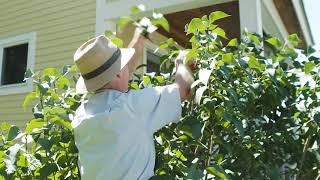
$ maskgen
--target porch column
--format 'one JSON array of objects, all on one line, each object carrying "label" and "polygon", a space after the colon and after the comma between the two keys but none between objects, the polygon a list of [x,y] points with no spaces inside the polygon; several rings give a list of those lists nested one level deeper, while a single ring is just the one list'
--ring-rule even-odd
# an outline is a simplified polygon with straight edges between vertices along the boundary
[{"label": "porch column", "polygon": [[245,28],[250,32],[255,32],[260,35],[262,36],[263,34],[262,22],[261,9],[261,0],[239,0],[239,7],[240,19],[240,23],[241,33]]}]

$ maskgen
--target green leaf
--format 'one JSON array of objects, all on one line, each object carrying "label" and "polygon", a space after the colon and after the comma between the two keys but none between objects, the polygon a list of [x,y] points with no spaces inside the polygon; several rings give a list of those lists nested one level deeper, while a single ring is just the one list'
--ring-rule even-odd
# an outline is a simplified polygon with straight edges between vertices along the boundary
[{"label": "green leaf", "polygon": [[169,46],[167,42],[165,41],[166,42],[161,42],[159,48],[164,49],[168,48]]},{"label": "green leaf", "polygon": [[218,106],[215,111],[215,115],[219,118],[222,118],[224,114],[224,107],[222,106]]},{"label": "green leaf", "polygon": [[305,53],[307,56],[312,54],[316,52],[316,49],[311,46],[307,46],[309,47],[305,50]]},{"label": "green leaf", "polygon": [[306,64],[305,62],[304,68],[304,72],[307,74],[311,72],[314,68],[316,65],[315,63],[311,62],[307,62]]},{"label": "green leaf", "polygon": [[242,138],[244,137],[245,129],[244,131],[243,125],[241,121],[241,120],[236,119],[232,117],[224,117],[224,119],[229,121],[233,123],[234,123],[234,124],[237,129],[239,133]]},{"label": "green leaf", "polygon": [[[318,113],[314,115],[314,120],[317,124],[319,128],[320,126],[320,114],[318,111]],[[300,113],[299,112],[299,114],[300,114]]]},{"label": "green leaf", "polygon": [[40,175],[40,179],[47,179],[47,177],[48,177],[54,172],[58,170],[58,168],[56,164],[52,163],[48,163],[50,162],[46,163],[39,169]]},{"label": "green leaf", "polygon": [[133,22],[133,20],[131,16],[122,16],[124,17],[120,17],[118,21],[118,26],[121,31],[128,23]]},{"label": "green leaf", "polygon": [[77,66],[76,65],[72,65],[70,68],[70,72],[77,72],[78,70]]},{"label": "green leaf", "polygon": [[19,155],[18,158],[17,162],[16,162],[18,167],[28,167],[29,165],[29,163],[26,157],[22,155]]},{"label": "green leaf", "polygon": [[297,47],[301,41],[297,34],[291,34],[290,36],[289,34],[288,41],[295,47]]},{"label": "green leaf", "polygon": [[44,123],[43,119],[37,118],[39,119],[34,119],[30,121],[27,125],[25,129],[25,133],[29,134],[31,133],[33,129],[37,128],[41,128],[45,125],[45,121]]},{"label": "green leaf", "polygon": [[34,75],[34,74],[31,69],[30,70],[29,67],[25,73],[24,77],[24,81],[28,79],[33,77]]},{"label": "green leaf", "polygon": [[69,73],[70,71],[72,66],[70,65],[64,65],[62,71],[62,75],[65,75]]},{"label": "green leaf", "polygon": [[159,83],[161,84],[162,83],[166,80],[165,79],[163,76],[155,76],[155,78],[158,82]]},{"label": "green leaf", "polygon": [[249,59],[248,64],[249,68],[256,69],[260,71],[262,71],[264,69],[263,65],[261,65],[259,61],[253,56],[249,56]]},{"label": "green leaf", "polygon": [[114,33],[110,30],[106,30],[105,32],[105,36],[109,38],[114,37]]},{"label": "green leaf", "polygon": [[202,20],[199,18],[195,18],[193,19],[192,19],[190,23],[188,25],[187,34],[194,33],[202,26]]},{"label": "green leaf", "polygon": [[130,88],[136,90],[140,90],[139,86],[137,84],[131,83],[130,84]]},{"label": "green leaf", "polygon": [[158,175],[151,177],[150,180],[175,180],[174,176],[166,175]]},{"label": "green leaf", "polygon": [[211,31],[214,33],[215,33],[219,36],[225,39],[228,39],[225,32],[222,28],[217,27],[217,28]]},{"label": "green leaf", "polygon": [[226,177],[228,176],[227,175],[226,173],[222,167],[218,167],[220,166],[214,164],[214,165],[211,166],[206,169],[207,171],[208,172],[213,175],[214,175],[222,179],[230,179]]},{"label": "green leaf", "polygon": [[237,96],[236,90],[232,88],[230,88],[226,89],[226,90],[232,98],[235,103],[235,104],[239,109],[241,105],[241,103],[240,105],[238,94]]},{"label": "green leaf", "polygon": [[145,6],[141,4],[137,6],[135,5],[130,7],[131,12],[134,14],[141,13],[139,12],[145,11]]},{"label": "green leaf", "polygon": [[273,180],[280,180],[283,178],[280,178],[281,176],[280,168],[276,166],[271,168],[270,168],[269,172],[270,171],[269,177]]},{"label": "green leaf", "polygon": [[57,106],[55,107],[46,107],[45,110],[45,114],[56,115],[64,115],[66,114],[66,110],[62,107]]},{"label": "green leaf", "polygon": [[201,137],[202,133],[201,130],[202,132],[203,125],[200,121],[196,120],[193,120],[194,122],[190,124],[192,136],[195,140],[197,140]]},{"label": "green leaf", "polygon": [[283,52],[287,55],[291,56],[293,58],[291,59],[296,59],[298,57],[298,53],[292,48],[286,47],[283,49]]},{"label": "green leaf", "polygon": [[188,137],[193,137],[191,130],[192,130],[190,125],[186,124],[181,124],[176,128],[185,135],[190,136]]},{"label": "green leaf", "polygon": [[149,84],[151,80],[149,76],[144,76],[143,79],[144,84],[147,85]]},{"label": "green leaf", "polygon": [[238,45],[237,38],[233,38],[235,39],[230,40],[228,44],[227,45],[227,46],[232,47],[237,47]]},{"label": "green leaf", "polygon": [[16,126],[11,126],[11,129],[10,127],[9,132],[7,136],[7,140],[10,141],[14,140],[20,133],[21,132],[19,128]]},{"label": "green leaf", "polygon": [[58,116],[54,116],[49,120],[52,122],[56,124],[58,124],[66,128],[70,131],[72,131],[72,126],[70,122],[61,118]]},{"label": "green leaf", "polygon": [[70,83],[68,79],[66,77],[62,76],[57,80],[57,85],[59,89],[63,89],[66,90],[70,87]]},{"label": "green leaf", "polygon": [[209,25],[211,25],[209,20],[207,16],[208,15],[204,15],[201,19],[202,20],[202,24],[205,25],[203,26],[207,28],[211,26]]},{"label": "green leaf", "polygon": [[151,21],[153,25],[157,26],[161,26],[163,28],[167,31],[169,32],[170,28],[170,27],[169,23],[165,17],[163,17],[156,19],[152,19]]},{"label": "green leaf", "polygon": [[222,57],[222,61],[226,63],[227,64],[231,64],[232,65],[236,63],[233,57],[233,54],[231,53],[225,53],[227,54],[223,54]]},{"label": "green leaf", "polygon": [[4,157],[6,154],[4,151],[0,151],[0,158]]},{"label": "green leaf", "polygon": [[276,48],[280,48],[282,45],[281,41],[277,38],[275,37],[273,37],[266,40],[266,42],[267,42]]},{"label": "green leaf", "polygon": [[184,135],[182,135],[177,138],[182,141],[187,141],[188,140],[188,136]]},{"label": "green leaf", "polygon": [[182,153],[179,149],[175,149],[174,151],[173,149],[173,153],[175,153],[176,157],[183,161],[186,161],[187,159]]},{"label": "green leaf", "polygon": [[118,48],[123,48],[123,42],[120,38],[114,37],[112,37],[111,40]]},{"label": "green leaf", "polygon": [[197,53],[200,51],[197,49],[191,49],[186,52],[188,52],[186,58],[187,62],[191,59],[196,59],[197,55]]},{"label": "green leaf", "polygon": [[42,93],[40,94],[45,94],[48,90],[50,88],[48,84],[49,83],[45,83],[39,84],[41,83],[36,83],[37,85],[38,92]]},{"label": "green leaf", "polygon": [[3,132],[4,131],[8,130],[11,126],[10,124],[6,122],[2,122],[1,124],[1,128]]},{"label": "green leaf", "polygon": [[249,39],[256,43],[258,45],[262,44],[261,43],[261,42],[259,38],[259,37],[253,34],[249,34],[247,35]]},{"label": "green leaf", "polygon": [[123,46],[123,41],[119,38],[115,36],[115,33],[111,32],[113,31],[107,30],[105,32],[105,36],[107,36],[118,48],[122,48]]},{"label": "green leaf", "polygon": [[37,97],[37,93],[36,92],[32,92],[28,94],[25,99],[23,105],[24,110],[25,112],[27,108],[30,101],[36,99]]},{"label": "green leaf", "polygon": [[57,77],[61,76],[61,75],[56,68],[46,68],[44,71],[44,75],[48,76],[52,76]]},{"label": "green leaf", "polygon": [[216,21],[217,20],[225,18],[230,16],[230,15],[225,13],[221,11],[214,11],[216,12],[212,12],[209,17],[210,23],[212,23]]},{"label": "green leaf", "polygon": [[203,173],[199,170],[197,170],[196,165],[197,164],[192,164],[188,171],[188,176],[187,174],[186,180],[199,180],[203,177]]}]

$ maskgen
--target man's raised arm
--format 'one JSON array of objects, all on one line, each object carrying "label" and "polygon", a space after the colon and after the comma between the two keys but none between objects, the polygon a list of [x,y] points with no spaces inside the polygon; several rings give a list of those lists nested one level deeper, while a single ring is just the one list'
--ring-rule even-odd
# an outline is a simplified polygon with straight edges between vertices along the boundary
[{"label": "man's raised arm", "polygon": [[143,55],[144,46],[145,44],[146,38],[145,38],[139,34],[141,34],[141,30],[138,28],[136,28],[132,39],[128,46],[128,48],[134,48],[135,50],[135,52],[133,56],[129,62],[128,62],[130,77],[135,70],[139,64],[139,61]]},{"label": "man's raised arm", "polygon": [[194,81],[194,78],[189,67],[184,64],[184,60],[186,57],[186,51],[180,51],[178,57],[177,57],[175,62],[176,64],[176,68],[175,83],[178,87],[180,92],[180,96],[181,102],[187,99],[191,94],[191,86]]}]

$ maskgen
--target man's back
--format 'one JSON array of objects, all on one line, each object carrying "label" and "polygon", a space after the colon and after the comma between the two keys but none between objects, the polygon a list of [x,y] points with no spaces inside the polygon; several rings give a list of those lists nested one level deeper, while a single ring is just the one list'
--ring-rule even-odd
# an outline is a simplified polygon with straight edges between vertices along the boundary
[{"label": "man's back", "polygon": [[113,90],[107,90],[97,94],[90,98],[87,103],[81,105],[77,111],[74,120],[72,124],[75,131],[75,136],[76,144],[79,150],[79,154],[81,167],[80,168],[83,179],[148,179],[153,175],[153,171],[155,160],[153,133],[170,122],[178,122],[181,113],[180,98],[178,89],[172,86],[163,86],[165,87],[149,88],[139,91],[131,91],[128,93],[123,93]]}]

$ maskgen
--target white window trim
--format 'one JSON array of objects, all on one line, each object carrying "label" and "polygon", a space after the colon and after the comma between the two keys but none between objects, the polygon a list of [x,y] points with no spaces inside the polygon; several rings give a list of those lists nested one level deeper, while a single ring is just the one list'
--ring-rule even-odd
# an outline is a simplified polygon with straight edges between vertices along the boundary
[{"label": "white window trim", "polygon": [[[29,32],[31,33],[27,33],[16,36],[0,39],[0,80],[1,78],[2,71],[3,57],[3,52],[4,48],[5,48],[21,44],[28,43],[27,69],[31,69],[33,72],[34,68],[35,59],[36,39],[36,33],[34,32]],[[32,84],[32,80],[29,80],[26,82],[16,84],[4,85],[0,85],[0,96],[5,95],[18,94],[30,92],[33,90]]]}]

